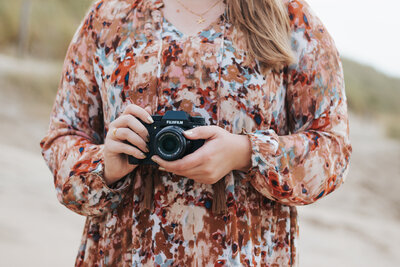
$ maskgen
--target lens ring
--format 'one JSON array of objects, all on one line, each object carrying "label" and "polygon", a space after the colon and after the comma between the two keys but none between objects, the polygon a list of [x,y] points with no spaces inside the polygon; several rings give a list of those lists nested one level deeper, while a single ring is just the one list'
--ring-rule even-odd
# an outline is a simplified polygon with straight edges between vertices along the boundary
[{"label": "lens ring", "polygon": [[158,144],[160,151],[161,151],[166,154],[172,154],[176,153],[179,149],[179,138],[173,133],[164,133],[160,138]]},{"label": "lens ring", "polygon": [[179,127],[175,126],[169,126],[162,129],[155,137],[154,145],[155,153],[165,160],[170,161],[176,160],[182,157],[186,151],[187,143],[186,139],[183,135],[183,129]]}]

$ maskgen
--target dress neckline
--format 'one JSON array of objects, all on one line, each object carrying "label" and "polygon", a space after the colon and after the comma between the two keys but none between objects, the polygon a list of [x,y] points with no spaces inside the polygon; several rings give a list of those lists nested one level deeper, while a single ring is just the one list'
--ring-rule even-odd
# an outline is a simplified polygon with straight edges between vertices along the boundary
[{"label": "dress neckline", "polygon": [[169,27],[172,27],[174,31],[178,34],[180,38],[185,39],[190,39],[198,37],[201,37],[205,33],[213,29],[215,26],[220,25],[220,24],[223,20],[223,14],[216,19],[216,20],[212,22],[207,26],[197,32],[198,33],[192,34],[188,34],[184,33],[172,23],[163,16],[162,17],[163,23],[165,23],[169,25]]},{"label": "dress neckline", "polygon": [[226,11],[218,16],[217,18],[206,26],[195,33],[191,34],[189,34],[185,33],[176,26],[165,17],[162,9],[164,6],[164,0],[150,0],[153,4],[154,8],[159,10],[162,22],[167,24],[174,29],[175,32],[177,32],[181,39],[190,39],[194,38],[199,37],[206,32],[210,31],[212,29],[216,26],[220,26],[226,16]]}]

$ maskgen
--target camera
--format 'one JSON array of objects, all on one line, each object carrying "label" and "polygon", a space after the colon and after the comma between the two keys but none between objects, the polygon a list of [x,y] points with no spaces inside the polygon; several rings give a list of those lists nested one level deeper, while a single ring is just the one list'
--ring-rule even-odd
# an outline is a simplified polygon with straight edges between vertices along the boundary
[{"label": "camera", "polygon": [[145,159],[137,159],[130,155],[128,158],[130,164],[138,165],[139,164],[149,164],[155,165],[157,164],[151,160],[152,155],[157,155],[161,158],[168,161],[173,161],[181,158],[188,154],[192,153],[201,147],[205,141],[204,139],[194,140],[190,140],[185,137],[183,133],[185,131],[200,126],[204,126],[206,125],[204,117],[198,116],[189,116],[189,114],[183,111],[170,111],[172,110],[166,112],[164,116],[160,115],[153,115],[154,124],[147,124],[139,119],[142,124],[147,128],[150,137],[148,142],[149,152],[145,153],[146,157]]}]

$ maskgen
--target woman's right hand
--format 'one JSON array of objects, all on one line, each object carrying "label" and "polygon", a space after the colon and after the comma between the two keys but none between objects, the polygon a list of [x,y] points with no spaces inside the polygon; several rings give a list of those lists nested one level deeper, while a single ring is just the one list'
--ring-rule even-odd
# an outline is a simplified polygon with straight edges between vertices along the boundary
[{"label": "woman's right hand", "polygon": [[109,130],[105,139],[104,158],[104,164],[105,168],[104,173],[104,178],[107,184],[110,185],[119,180],[134,170],[139,165],[131,165],[128,161],[128,154],[138,159],[143,159],[146,157],[144,153],[149,151],[146,142],[148,142],[149,134],[146,128],[138,119],[150,124],[153,123],[150,107],[142,108],[134,104],[129,104],[120,116],[109,125]]}]

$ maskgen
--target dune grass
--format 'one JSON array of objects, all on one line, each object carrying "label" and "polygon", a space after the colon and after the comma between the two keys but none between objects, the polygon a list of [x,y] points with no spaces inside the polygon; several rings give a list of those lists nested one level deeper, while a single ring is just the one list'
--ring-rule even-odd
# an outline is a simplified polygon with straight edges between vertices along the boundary
[{"label": "dune grass", "polygon": [[[64,55],[73,34],[92,1],[88,0],[31,0],[31,6],[29,22],[29,34],[28,53],[40,58],[47,59],[62,58]],[[0,0],[0,50],[10,51],[16,53],[15,49],[18,43],[20,14],[21,8],[24,0]]]},{"label": "dune grass", "polygon": [[355,113],[367,117],[372,117],[381,121],[386,125],[387,134],[391,137],[398,139],[400,139],[400,79],[398,78],[390,77],[380,72],[369,66],[364,65],[348,59],[342,59],[344,69],[346,88],[346,92],[348,100],[349,109]]}]

